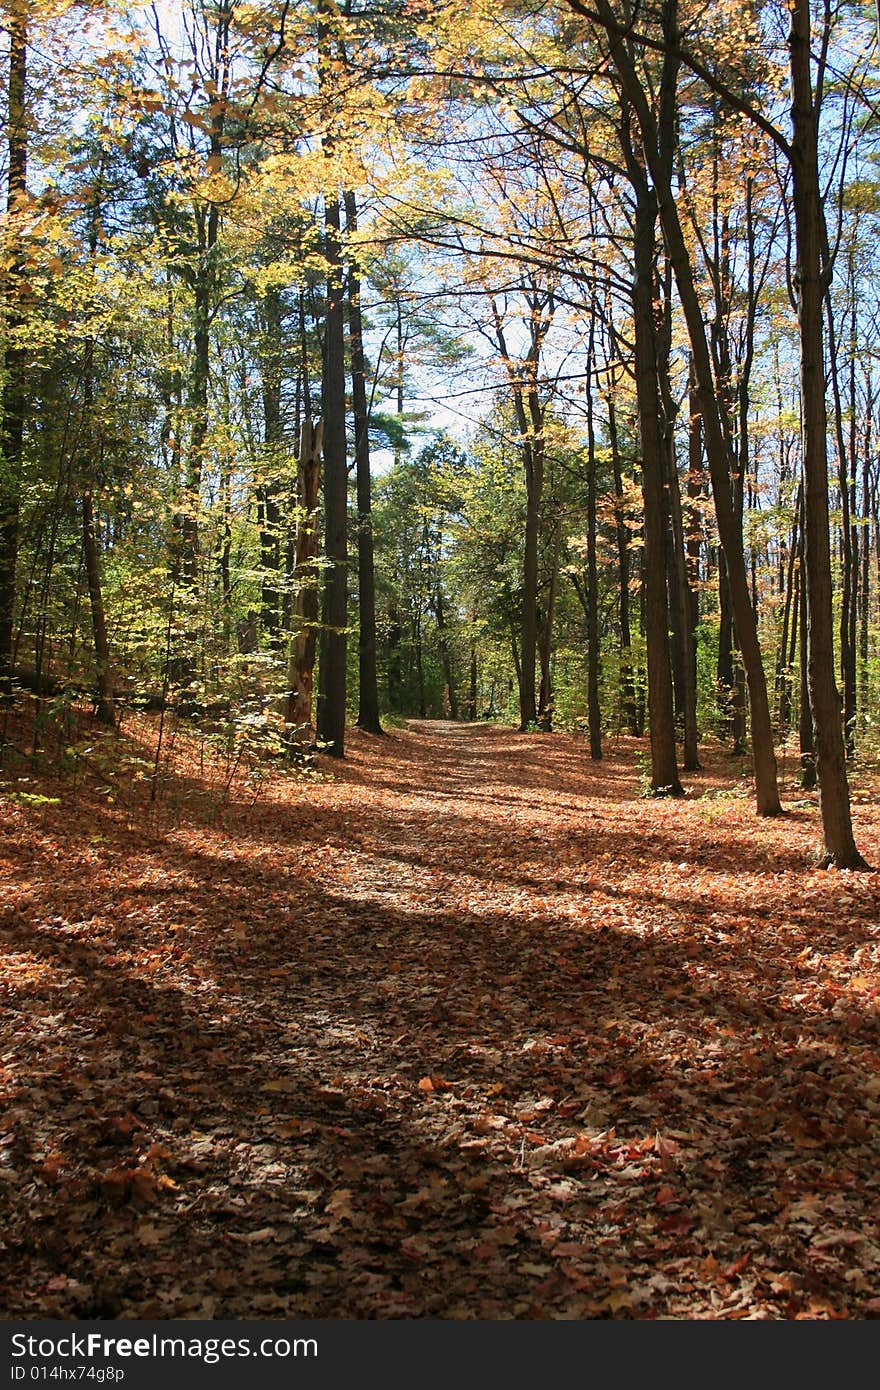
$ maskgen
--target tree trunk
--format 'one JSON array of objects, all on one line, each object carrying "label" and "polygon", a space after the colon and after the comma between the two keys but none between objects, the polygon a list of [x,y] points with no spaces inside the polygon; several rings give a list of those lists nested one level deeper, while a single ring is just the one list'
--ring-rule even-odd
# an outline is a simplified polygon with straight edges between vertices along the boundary
[{"label": "tree trunk", "polygon": [[510,629],[510,636],[511,654],[518,686],[520,710],[522,707],[522,682],[523,684],[521,657],[517,643],[517,635],[516,626],[512,615],[509,619]]},{"label": "tree trunk", "polygon": [[537,628],[538,547],[540,527],[540,502],[543,478],[540,459],[536,467],[534,460],[529,460],[526,465],[526,511],[524,543],[522,609],[520,635],[521,665],[520,688],[520,728],[522,732],[537,723],[536,688],[537,654]]},{"label": "tree trunk", "polygon": [[387,648],[388,653],[387,664],[387,688],[388,704],[392,710],[399,711],[404,708],[404,681],[401,651],[401,641],[403,634],[398,603],[396,595],[388,605]]},{"label": "tree trunk", "polygon": [[468,716],[469,720],[476,720],[478,713],[478,669],[476,645],[472,641],[470,650],[469,679]]},{"label": "tree trunk", "polygon": [[[695,634],[692,619],[692,606],[688,583],[681,489],[675,454],[675,408],[669,377],[668,324],[664,324],[663,344],[665,357],[660,365],[660,385],[663,407],[663,461],[665,466],[664,497],[667,525],[669,596],[671,626],[674,640],[678,709],[683,747],[682,754],[684,768],[688,771],[699,770],[697,735],[695,664]],[[672,308],[666,295],[666,320]]]},{"label": "tree trunk", "polygon": [[559,569],[562,540],[562,518],[558,515],[555,519],[549,571],[546,610],[539,625],[539,650],[541,674],[538,708],[538,723],[545,732],[552,731],[553,715],[553,695],[552,672],[553,637],[559,577]]},{"label": "tree trunk", "polygon": [[860,692],[862,707],[866,706],[870,684],[870,673],[868,664],[869,650],[869,624],[871,591],[870,576],[871,545],[870,522],[870,494],[871,490],[870,467],[872,455],[872,415],[873,403],[868,380],[865,381],[866,403],[862,453],[862,505],[861,581],[860,585],[861,601],[859,620],[859,662]]},{"label": "tree trunk", "polygon": [[642,727],[638,712],[633,671],[632,644],[630,617],[630,579],[631,569],[629,533],[626,522],[619,441],[613,396],[609,396],[607,402],[609,437],[615,494],[615,525],[618,565],[618,618],[620,637],[619,673],[621,714],[629,733],[635,737],[641,736]]},{"label": "tree trunk", "polygon": [[260,522],[261,582],[261,624],[270,650],[277,653],[280,649],[282,640],[279,583],[281,564],[281,510],[278,502],[279,478],[283,445],[283,424],[281,402],[281,306],[280,291],[272,286],[263,297],[264,345],[261,355],[264,428],[264,473],[257,491]]},{"label": "tree trunk", "polygon": [[82,497],[82,519],[83,549],[90,601],[96,676],[96,714],[99,722],[112,727],[115,723],[115,711],[110,656],[100,575],[99,552],[91,492],[85,492]]},{"label": "tree trunk", "polygon": [[854,842],[845,759],[841,703],[835,680],[828,498],[827,434],[822,310],[826,284],[822,258],[826,240],[818,168],[818,117],[812,89],[810,45],[811,36],[809,0],[792,0],[789,40],[793,137],[791,149],[792,191],[795,225],[797,306],[799,326],[805,515],[805,562],[808,627],[808,679],[814,734],[826,863],[842,868],[863,868],[864,862]]},{"label": "tree trunk", "polygon": [[551,322],[554,310],[552,294],[542,295],[531,286],[528,352],[521,362],[513,359],[507,345],[502,318],[493,299],[491,303],[499,349],[508,374],[519,432],[526,487],[526,509],[524,543],[522,604],[520,627],[520,730],[524,731],[537,722],[536,683],[538,631],[537,611],[538,595],[538,559],[545,466],[544,414],[539,395],[538,376],[542,346]]},{"label": "tree trunk", "polygon": [[[840,597],[839,652],[845,749],[848,756],[854,752],[854,730],[856,710],[856,659],[853,618],[857,596],[858,579],[857,550],[857,533],[852,524],[852,500],[850,476],[855,457],[854,452],[848,455],[843,426],[843,413],[837,355],[838,351],[831,298],[826,292],[825,301],[828,341],[828,372],[832,393],[833,419],[837,456],[837,477],[841,510],[840,545],[841,574]],[[850,426],[854,428],[854,417],[851,413]],[[851,412],[854,404],[851,399],[850,406]]]},{"label": "tree trunk", "polygon": [[[704,525],[702,505],[704,481],[701,420],[691,371],[688,397],[689,407],[687,496],[688,500],[685,548],[689,630],[693,637],[690,650],[690,677],[694,692],[694,718],[696,722],[698,689],[697,652],[697,632],[699,621],[699,596],[701,545]],[[697,730],[695,725],[694,736],[696,746]]]},{"label": "tree trunk", "polygon": [[[210,336],[217,285],[216,250],[220,227],[220,210],[217,202],[209,201],[193,209],[197,238],[195,267],[192,272],[193,305],[193,346],[189,401],[192,423],[186,459],[181,524],[181,584],[187,606],[192,609],[197,599],[201,489],[209,422]],[[211,108],[207,168],[218,173],[222,165],[226,102],[230,76],[229,53],[230,8],[222,4],[217,10],[215,42],[210,76],[219,98]],[[182,672],[192,680],[195,669],[192,659],[188,654],[183,657]]]},{"label": "tree trunk", "polygon": [[347,680],[347,459],[344,332],[339,199],[328,195],[325,200],[325,254],[328,266],[322,398],[323,417],[325,568],[321,634],[317,723],[318,738],[332,756],[344,757]]},{"label": "tree trunk", "polygon": [[802,504],[802,493],[799,489],[784,581],[784,600],[783,617],[777,668],[777,719],[781,738],[785,739],[791,720],[791,674],[789,653],[793,645],[792,640],[797,617],[796,582],[800,515]]},{"label": "tree trunk", "polygon": [[591,312],[588,341],[588,372],[586,388],[587,432],[588,455],[587,460],[587,638],[588,660],[587,687],[588,722],[591,760],[602,760],[601,713],[599,695],[600,653],[598,613],[598,581],[596,543],[596,444],[592,380],[594,360],[595,312]]},{"label": "tree trunk", "polygon": [[678,773],[668,631],[661,422],[662,417],[656,352],[657,328],[654,319],[654,305],[657,203],[643,171],[639,168],[626,132],[624,150],[636,197],[634,257],[635,272],[632,291],[635,337],[635,371],[642,458],[642,485],[644,505],[644,551],[645,615],[647,647],[649,728],[651,747],[651,789],[657,795],[682,795]]},{"label": "tree trunk", "polygon": [[181,557],[181,586],[189,595],[189,602],[193,603],[198,581],[200,494],[208,426],[210,363],[210,325],[213,296],[213,260],[211,254],[216,237],[216,211],[212,207],[206,215],[198,213],[199,235],[198,263],[195,272],[193,349],[188,403],[192,422],[186,457],[180,525]]},{"label": "tree trunk", "polygon": [[426,693],[424,671],[423,648],[422,617],[421,596],[419,598],[414,620],[414,639],[419,717],[423,719],[427,718]]},{"label": "tree trunk", "polygon": [[[383,734],[379,711],[376,644],[375,580],[371,501],[371,485],[368,412],[362,318],[360,301],[361,285],[355,264],[351,261],[348,272],[348,312],[355,448],[357,511],[359,646],[359,698],[358,727],[373,734]],[[357,208],[355,194],[346,190],[344,197],[347,233],[357,233]]]},{"label": "tree trunk", "polygon": [[298,522],[295,565],[293,575],[295,589],[291,609],[291,632],[286,719],[290,742],[307,743],[312,734],[313,677],[317,643],[320,574],[318,560],[320,548],[318,505],[323,427],[321,423],[314,425],[309,414],[305,414],[302,425],[298,466]]},{"label": "tree trunk", "polygon": [[817,784],[813,719],[810,705],[808,669],[808,619],[805,574],[803,530],[802,526],[799,542],[799,671],[800,691],[799,714],[799,744],[802,788],[812,790]]},{"label": "tree trunk", "polygon": [[[96,716],[99,722],[111,727],[115,726],[115,711],[109,647],[101,582],[99,543],[91,484],[101,473],[95,426],[94,397],[94,340],[90,338],[85,349],[82,378],[83,392],[81,470],[87,480],[81,496],[83,552],[90,602],[96,682]],[[93,268],[98,250],[103,171],[102,166],[96,174],[89,221],[88,242],[89,257]]]},{"label": "tree trunk", "polygon": [[12,235],[4,286],[5,314],[2,399],[0,406],[0,618],[0,696],[10,696],[19,531],[20,488],[25,419],[27,404],[26,384],[25,305],[24,253],[18,228],[25,211],[28,143],[26,99],[27,54],[27,5],[17,0],[8,7],[9,63],[7,98],[7,213]]},{"label": "tree trunk", "polygon": [[439,653],[443,672],[450,718],[457,722],[460,717],[458,702],[453,675],[451,655],[448,643],[442,592],[438,565],[434,598],[434,609],[437,628]]},{"label": "tree trunk", "polygon": [[224,450],[220,478],[221,522],[218,547],[218,564],[221,594],[223,650],[224,656],[228,657],[232,649],[233,613],[232,552],[232,484],[233,462],[228,451]]}]

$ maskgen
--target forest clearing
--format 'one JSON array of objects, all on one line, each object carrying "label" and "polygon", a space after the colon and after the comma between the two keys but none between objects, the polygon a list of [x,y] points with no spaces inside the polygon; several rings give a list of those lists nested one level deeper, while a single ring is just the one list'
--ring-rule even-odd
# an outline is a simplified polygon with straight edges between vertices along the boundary
[{"label": "forest clearing", "polygon": [[[351,730],[346,761],[320,757],[310,775],[274,774],[259,784],[202,766],[191,732],[179,731],[160,796],[149,800],[149,779],[125,783],[124,760],[155,735],[158,716],[137,716],[120,736],[95,734],[92,765],[60,779],[22,759],[6,769],[2,785],[3,960],[5,1136],[0,1156],[3,1316],[20,1318],[849,1319],[880,1315],[878,972],[880,892],[877,876],[817,867],[820,827],[815,801],[782,773],[785,818],[756,819],[739,763],[717,746],[677,800],[644,797],[634,739],[613,740],[602,763],[590,763],[582,737],[520,733],[495,725],[413,721],[382,738]],[[880,797],[874,781],[854,790],[853,812],[864,854],[880,864]]]}]

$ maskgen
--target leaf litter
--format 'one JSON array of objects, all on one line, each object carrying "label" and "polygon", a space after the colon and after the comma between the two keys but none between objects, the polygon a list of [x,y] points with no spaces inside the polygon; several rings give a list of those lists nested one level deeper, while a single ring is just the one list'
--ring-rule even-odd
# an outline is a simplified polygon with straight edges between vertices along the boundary
[{"label": "leaf litter", "polygon": [[[197,801],[165,819],[58,783],[29,800],[2,786],[2,1137],[0,1141],[0,1312],[26,1318],[511,1318],[838,1319],[880,1316],[880,1055],[878,1051],[880,900],[877,878],[818,869],[819,817],[813,800],[789,786],[784,820],[758,821],[720,753],[679,802],[639,797],[633,744],[620,739],[598,765],[570,735],[519,735],[493,727],[416,721],[382,740],[353,732],[344,764],[319,758],[320,777],[270,779],[257,802],[234,794],[218,817]],[[880,804],[866,795],[853,807],[859,844],[869,861],[880,864]]]}]

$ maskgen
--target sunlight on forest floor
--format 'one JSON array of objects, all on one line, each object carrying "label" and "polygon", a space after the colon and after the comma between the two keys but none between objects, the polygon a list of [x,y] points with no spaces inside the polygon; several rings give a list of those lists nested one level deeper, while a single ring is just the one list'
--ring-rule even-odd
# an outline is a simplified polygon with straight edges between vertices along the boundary
[{"label": "sunlight on forest floor", "polygon": [[[878,972],[880,903],[879,875],[820,871],[818,810],[786,759],[783,820],[756,819],[742,763],[712,748],[683,801],[648,800],[640,792],[645,743],[609,738],[604,761],[592,765],[582,738],[418,721],[379,739],[352,730],[344,763],[322,758],[299,779],[229,767],[180,730],[159,796],[149,801],[151,719],[132,719],[114,755],[97,737],[64,773],[8,756],[3,771],[2,861],[5,1133],[0,1150],[3,1262],[0,1308],[6,1317],[860,1318],[880,1314]],[[880,797],[867,779],[853,796],[857,842],[870,863],[880,866]]]}]

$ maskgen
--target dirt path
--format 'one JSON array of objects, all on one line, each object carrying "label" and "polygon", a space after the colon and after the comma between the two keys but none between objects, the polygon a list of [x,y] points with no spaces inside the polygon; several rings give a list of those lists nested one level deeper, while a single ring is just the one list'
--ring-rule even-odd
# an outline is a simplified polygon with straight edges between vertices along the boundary
[{"label": "dirt path", "polygon": [[[253,806],[234,804],[221,819],[188,811],[144,830],[142,814],[85,797],[48,806],[3,798],[3,965],[5,1133],[0,1155],[0,1314],[33,1317],[724,1318],[863,1317],[880,1311],[880,1225],[876,1165],[880,1101],[877,1012],[880,899],[876,876],[830,875],[809,867],[818,836],[814,806],[794,803],[784,824],[757,822],[736,780],[705,774],[684,803],[645,802],[629,746],[591,768],[580,741],[473,726],[414,724],[384,740],[353,734],[345,764],[322,763],[322,780],[273,785]],[[880,816],[874,802],[855,807],[861,845],[880,863]]]}]

